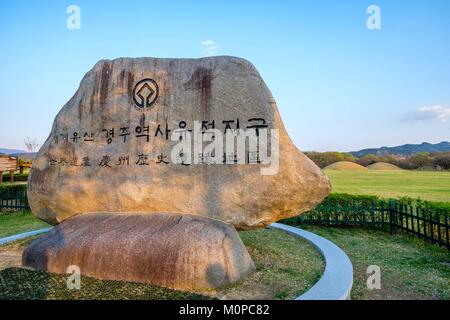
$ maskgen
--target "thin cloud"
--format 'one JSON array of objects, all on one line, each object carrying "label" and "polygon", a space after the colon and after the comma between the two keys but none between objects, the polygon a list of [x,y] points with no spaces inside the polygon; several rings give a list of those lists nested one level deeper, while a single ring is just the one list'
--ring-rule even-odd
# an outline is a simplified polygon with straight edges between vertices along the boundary
[{"label": "thin cloud", "polygon": [[420,108],[412,112],[406,114],[403,118],[404,120],[427,121],[433,120],[438,121],[443,123],[447,123],[450,119],[450,106],[436,105],[432,106],[428,106]]},{"label": "thin cloud", "polygon": [[201,46],[203,47],[204,52],[204,56],[210,56],[217,55],[219,47],[219,45],[212,40],[206,40],[201,42]]}]

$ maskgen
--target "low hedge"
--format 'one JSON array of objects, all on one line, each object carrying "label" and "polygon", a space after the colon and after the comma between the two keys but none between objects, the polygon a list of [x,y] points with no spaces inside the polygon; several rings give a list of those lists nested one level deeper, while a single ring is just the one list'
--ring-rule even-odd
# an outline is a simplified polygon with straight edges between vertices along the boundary
[{"label": "low hedge", "polygon": [[[28,180],[28,174],[22,174],[16,173],[18,174],[14,174],[14,181],[23,182]],[[10,179],[10,174],[8,173],[3,175],[3,180],[4,182],[8,182]]]},{"label": "low hedge", "polygon": [[435,202],[407,197],[403,197],[398,199],[386,199],[371,195],[357,195],[342,193],[332,193],[318,206],[339,206],[346,207],[344,206],[359,207],[368,207],[372,206],[377,207],[383,206],[388,207],[390,201],[395,201],[398,206],[404,205],[416,207],[420,209],[423,209],[441,213],[450,213],[450,202]]},{"label": "low hedge", "polygon": [[0,187],[0,192],[26,192],[27,188],[27,185],[25,184],[1,184]]}]

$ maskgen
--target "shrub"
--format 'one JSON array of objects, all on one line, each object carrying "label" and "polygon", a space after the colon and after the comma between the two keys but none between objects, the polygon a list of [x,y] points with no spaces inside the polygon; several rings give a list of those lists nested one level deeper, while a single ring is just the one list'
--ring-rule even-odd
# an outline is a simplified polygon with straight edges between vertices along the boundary
[{"label": "shrub", "polygon": [[[14,174],[14,181],[27,181],[28,177],[28,174],[23,174],[17,173],[19,174]],[[3,175],[3,181],[6,182],[10,180],[10,173]]]},{"label": "shrub", "polygon": [[435,202],[407,197],[402,197],[398,199],[382,199],[377,196],[367,195],[357,195],[342,193],[332,193],[318,206],[330,206],[353,207],[368,207],[375,206],[375,207],[383,205],[387,208],[389,201],[394,201],[398,205],[408,205],[417,208],[442,213],[446,212],[450,214],[450,202]]},{"label": "shrub", "polygon": [[1,184],[0,187],[0,192],[26,192],[27,188],[27,185],[25,184]]},{"label": "shrub", "polygon": [[365,167],[367,167],[367,166],[378,162],[382,162],[383,159],[380,157],[376,155],[372,154],[368,154],[358,159],[356,162],[361,165]]}]

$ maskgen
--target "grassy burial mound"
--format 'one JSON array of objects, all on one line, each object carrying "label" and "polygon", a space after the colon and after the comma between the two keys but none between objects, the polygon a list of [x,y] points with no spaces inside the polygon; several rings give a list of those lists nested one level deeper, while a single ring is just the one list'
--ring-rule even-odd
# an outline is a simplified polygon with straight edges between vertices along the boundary
[{"label": "grassy burial mound", "polygon": [[347,171],[367,171],[368,169],[356,163],[351,162],[347,161],[339,161],[325,167],[324,170],[328,170]]},{"label": "grassy burial mound", "polygon": [[402,170],[402,169],[395,165],[389,163],[383,162],[377,162],[366,167],[370,170],[382,170],[380,171],[387,170]]}]

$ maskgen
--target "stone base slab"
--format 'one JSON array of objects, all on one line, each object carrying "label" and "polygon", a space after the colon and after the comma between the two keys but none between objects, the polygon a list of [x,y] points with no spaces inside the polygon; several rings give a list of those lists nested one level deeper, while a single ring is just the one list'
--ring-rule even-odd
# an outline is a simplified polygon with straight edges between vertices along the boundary
[{"label": "stone base slab", "polygon": [[62,274],[66,273],[68,266],[75,265],[79,267],[82,275],[94,277],[99,279],[120,280],[158,285],[181,290],[201,290],[214,288],[237,281],[255,268],[253,261],[234,227],[220,221],[198,216],[169,213],[89,213],[73,217],[56,226],[48,233],[33,241],[25,250],[22,257],[22,264],[33,269]]}]

